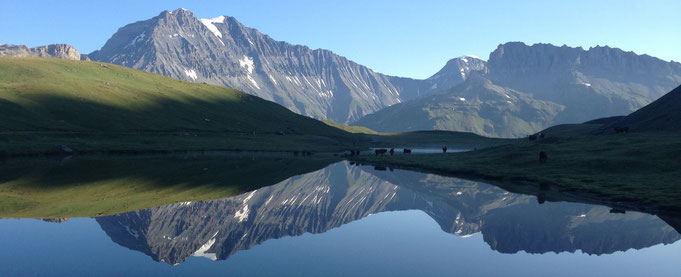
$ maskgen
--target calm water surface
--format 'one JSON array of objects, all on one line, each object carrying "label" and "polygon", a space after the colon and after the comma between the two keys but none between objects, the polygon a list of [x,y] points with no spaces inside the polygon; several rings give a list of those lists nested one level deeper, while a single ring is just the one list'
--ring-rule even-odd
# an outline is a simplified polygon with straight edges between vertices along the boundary
[{"label": "calm water surface", "polygon": [[511,193],[484,183],[401,170],[387,171],[339,162],[311,172],[286,178],[282,181],[231,197],[208,201],[180,202],[147,209],[91,218],[35,219],[0,219],[0,276],[310,276],[414,276],[681,276],[681,233],[657,216],[635,212],[611,213],[608,207],[570,202],[547,202],[539,204],[536,197]]}]

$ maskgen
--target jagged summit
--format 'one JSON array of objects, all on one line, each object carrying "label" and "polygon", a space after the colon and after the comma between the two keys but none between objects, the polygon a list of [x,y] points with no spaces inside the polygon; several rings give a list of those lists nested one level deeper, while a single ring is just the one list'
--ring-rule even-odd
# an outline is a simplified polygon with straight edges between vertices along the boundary
[{"label": "jagged summit", "polygon": [[95,60],[109,62],[186,80],[224,85],[244,91],[278,103],[298,113],[321,119],[332,119],[339,122],[350,122],[364,115],[396,103],[414,98],[424,86],[417,80],[384,75],[323,49],[312,50],[308,47],[275,40],[255,29],[246,27],[234,18],[228,16],[200,19],[188,10],[178,9],[174,11],[164,11],[156,17],[124,26],[113,35],[101,49],[89,55]]},{"label": "jagged summit", "polygon": [[[467,56],[451,59],[441,71],[431,77],[427,81],[436,82],[442,96],[438,97],[427,95],[404,104],[390,107],[360,119],[357,124],[380,131],[391,132],[437,129],[443,130],[470,131],[483,135],[516,137],[533,133],[554,124],[584,122],[592,119],[627,114],[655,100],[681,83],[681,64],[670,62],[609,47],[593,47],[586,51],[580,47],[556,46],[549,44],[528,45],[521,42],[509,42],[498,46],[487,62]],[[473,86],[466,92],[478,95],[481,100],[490,91],[499,91],[495,87],[520,93],[522,101],[489,98],[481,102],[459,101],[461,97],[469,100],[470,96],[460,96],[453,90],[447,90],[462,82],[466,83],[476,76],[486,79],[492,86]]]},{"label": "jagged summit", "polygon": [[[233,17],[198,18],[190,11],[179,9],[173,11],[164,11],[154,18],[129,24],[119,29],[101,49],[90,54],[91,58],[98,61],[109,62],[185,80],[210,83],[232,87],[277,103],[295,112],[319,119],[329,119],[342,123],[353,123],[367,115],[396,104],[448,90],[477,75],[481,75],[496,85],[523,93],[534,99],[564,106],[564,110],[549,122],[541,124],[574,123],[582,122],[596,118],[627,114],[653,101],[681,83],[681,64],[604,46],[588,48],[536,44],[530,45],[520,42],[501,43],[490,55],[487,62],[470,54],[447,61],[444,67],[430,78],[423,80],[383,75],[325,49],[312,50],[308,47],[275,40],[253,28],[246,27]],[[456,115],[449,111],[451,117],[477,116],[468,114]],[[507,122],[495,122],[499,124],[511,124]]]}]

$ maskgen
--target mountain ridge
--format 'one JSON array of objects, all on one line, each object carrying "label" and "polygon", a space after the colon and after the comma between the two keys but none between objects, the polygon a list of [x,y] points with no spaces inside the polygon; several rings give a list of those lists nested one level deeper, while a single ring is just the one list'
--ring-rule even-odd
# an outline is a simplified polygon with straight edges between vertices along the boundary
[{"label": "mountain ridge", "polygon": [[[479,135],[510,137],[519,137],[537,132],[553,124],[578,123],[594,119],[628,114],[655,100],[681,83],[681,64],[676,62],[667,62],[657,58],[611,47],[593,47],[586,51],[580,47],[554,46],[550,44],[527,45],[521,42],[509,42],[498,46],[485,64],[483,69],[470,72],[469,76],[478,76],[487,80],[497,86],[516,91],[537,103],[549,103],[563,107],[559,112],[545,118],[538,124],[509,133],[482,129],[473,127],[485,116],[481,116],[477,107],[471,103],[466,110],[458,109],[441,109],[434,115],[431,107],[436,104],[440,106],[460,106],[457,97],[458,93],[455,89],[443,90],[439,92],[450,96],[440,96],[435,104],[431,94],[408,101],[408,105],[395,105],[359,119],[355,124],[386,132],[395,132],[420,129],[425,130],[434,129],[456,131],[472,131]],[[513,122],[499,118],[486,124],[497,130],[512,128]],[[546,105],[525,105],[521,113],[529,114],[542,112]],[[403,124],[389,124],[390,121],[421,122],[415,125]],[[496,109],[503,109],[504,102],[500,102]],[[477,93],[484,95],[486,89],[481,89]],[[468,126],[459,122],[469,122]]]},{"label": "mountain ridge", "polygon": [[[190,12],[182,9],[170,12],[166,11],[151,19],[130,24],[120,28],[102,48],[88,55],[95,60],[109,62],[186,80],[211,83],[236,88],[278,103],[296,112],[316,118],[347,122],[364,114],[399,102],[408,97],[390,82],[391,77],[377,73],[370,69],[324,49],[313,50],[308,47],[275,40],[255,29],[244,26],[233,17],[223,16],[212,19],[200,19]],[[405,80],[406,85],[412,81]]]}]

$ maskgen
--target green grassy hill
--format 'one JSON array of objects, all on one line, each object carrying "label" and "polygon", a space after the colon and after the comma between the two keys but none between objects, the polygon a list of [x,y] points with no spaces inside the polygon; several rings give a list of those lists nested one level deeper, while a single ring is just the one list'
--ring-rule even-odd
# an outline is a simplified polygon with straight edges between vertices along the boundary
[{"label": "green grassy hill", "polygon": [[0,63],[0,106],[4,112],[0,116],[0,129],[14,131],[54,130],[65,131],[171,131],[184,130],[226,132],[251,132],[273,133],[277,131],[294,134],[313,134],[342,136],[341,132],[322,123],[293,113],[277,104],[225,87],[187,82],[114,65],[95,62],[37,58],[1,58]]},{"label": "green grassy hill", "polygon": [[499,137],[521,137],[535,132],[547,127],[561,111],[564,107],[553,103],[534,99],[529,96],[511,89],[498,86],[485,79],[479,78],[473,78],[441,94],[427,95],[420,98],[391,106],[364,117],[354,124],[382,132],[397,132],[427,130],[445,130],[465,132],[470,132],[484,136]]},{"label": "green grassy hill", "polygon": [[634,132],[667,131],[671,131],[676,132],[681,131],[681,85],[657,100],[634,112],[629,115],[607,125],[607,131],[611,132],[613,127],[629,127]]},{"label": "green grassy hill", "polygon": [[[41,58],[14,58],[2,57],[0,63],[0,122],[0,151],[10,152],[40,152],[44,147],[53,148],[54,142],[66,143],[78,150],[98,149],[135,149],[147,144],[162,148],[176,143],[178,149],[208,147],[193,144],[183,137],[205,137],[204,141],[214,149],[294,150],[347,148],[345,144],[356,139],[351,134],[313,119],[296,114],[275,103],[225,87],[181,81],[163,76],[105,63]],[[144,133],[145,140],[139,140],[139,133]]]},{"label": "green grassy hill", "polygon": [[364,134],[379,134],[379,133],[366,127],[362,126],[346,125],[338,123],[332,120],[325,120],[321,121],[328,125],[351,133]]}]

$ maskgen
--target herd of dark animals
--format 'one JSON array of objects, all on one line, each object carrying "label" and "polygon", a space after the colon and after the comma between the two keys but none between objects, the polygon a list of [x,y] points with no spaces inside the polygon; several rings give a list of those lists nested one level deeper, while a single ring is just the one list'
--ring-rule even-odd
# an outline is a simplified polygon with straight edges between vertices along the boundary
[{"label": "herd of dark animals", "polygon": [[[388,153],[392,156],[396,153],[395,148],[390,148],[392,149],[375,149],[374,152],[376,156],[382,156],[386,153]],[[407,148],[403,148],[403,154],[410,154],[412,153],[412,149]],[[351,156],[358,155],[359,155],[359,151],[351,150]],[[442,149],[443,153],[446,153],[448,148],[446,147],[448,146],[443,146]]]},{"label": "herd of dark animals", "polygon": [[[374,152],[376,156],[384,156],[385,153],[389,153],[391,156],[395,154],[395,147],[390,149],[375,149]],[[543,164],[547,162],[548,158],[548,154],[543,151],[539,151],[539,162]],[[529,135],[528,138],[530,141],[534,141],[538,139],[545,139],[545,135],[543,132],[538,134]],[[629,132],[629,127],[615,127],[614,130],[617,133],[625,133],[625,134]],[[350,155],[353,156],[360,155],[360,150],[350,150]],[[403,154],[411,154],[412,150],[408,148],[403,148]],[[443,146],[442,149],[443,153],[446,153],[448,149],[447,146]]]},{"label": "herd of dark animals", "polygon": [[629,131],[629,127],[614,127],[614,131],[619,134],[620,133],[628,133]]},{"label": "herd of dark animals", "polygon": [[529,135],[528,137],[530,141],[533,141],[538,139],[536,138],[541,138],[541,139],[545,138],[545,134],[544,133],[540,133],[540,134]]}]

